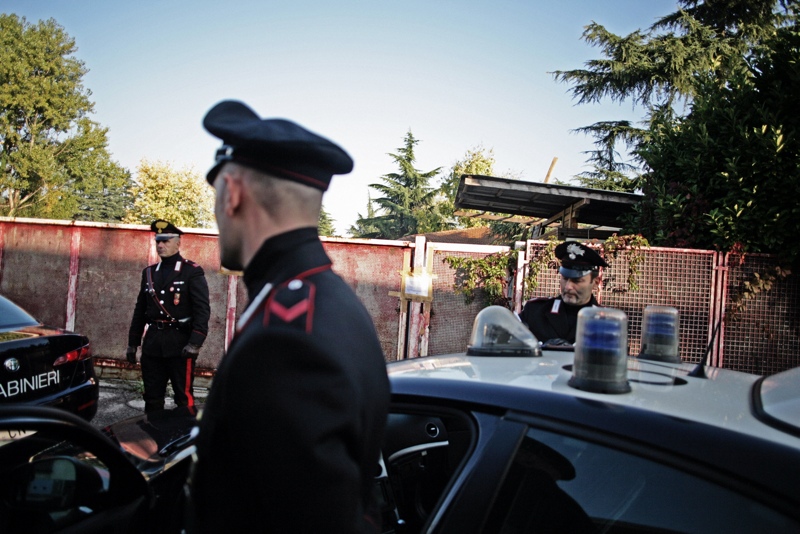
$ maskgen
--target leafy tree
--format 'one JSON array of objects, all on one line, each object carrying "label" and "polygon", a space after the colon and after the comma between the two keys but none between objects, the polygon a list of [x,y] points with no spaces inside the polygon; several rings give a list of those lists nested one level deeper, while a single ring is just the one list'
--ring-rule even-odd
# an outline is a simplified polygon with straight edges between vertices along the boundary
[{"label": "leafy tree", "polygon": [[214,212],[214,190],[208,186],[204,178],[193,169],[189,168],[174,170],[167,163],[142,160],[137,170],[136,182],[131,191],[133,198],[133,205],[123,222],[135,224],[150,224],[154,219],[163,218],[180,227],[210,228],[215,225]]},{"label": "leafy tree", "polygon": [[[771,36],[783,20],[783,14],[775,8],[779,3],[784,6],[790,2],[783,0],[721,0],[703,2],[699,0],[678,0],[679,10],[662,18],[645,31],[639,30],[623,37],[610,33],[601,25],[593,22],[586,27],[583,37],[590,45],[601,47],[605,58],[586,62],[587,69],[554,72],[556,79],[573,85],[571,92],[580,104],[597,103],[607,98],[619,102],[627,100],[646,109],[646,123],[644,128],[638,128],[625,121],[606,121],[578,130],[595,136],[597,150],[591,153],[589,159],[595,169],[580,176],[582,184],[631,191],[640,185],[635,171],[642,162],[636,149],[649,141],[649,123],[679,112],[682,105],[689,104],[701,88],[697,83],[697,77],[709,78],[722,85],[736,75],[747,71],[745,57],[752,48]],[[628,153],[633,154],[633,162],[619,162],[619,145],[623,145]]]},{"label": "leafy tree", "polygon": [[334,225],[335,221],[327,211],[323,207],[320,214],[318,227],[319,231],[319,235],[324,236],[335,236],[335,229]]},{"label": "leafy tree", "polygon": [[455,202],[459,183],[462,175],[471,175],[494,176],[494,165],[495,161],[493,149],[486,150],[483,146],[476,146],[466,151],[463,158],[453,164],[448,175],[443,179],[440,189],[443,198],[440,203],[439,210],[445,220],[453,226],[464,228],[479,226],[486,226],[486,221],[473,217],[455,217]]},{"label": "leafy tree", "polygon": [[361,221],[364,227],[374,227],[377,231],[362,237],[393,239],[418,233],[437,231],[444,227],[443,220],[436,206],[437,190],[430,186],[430,180],[440,172],[440,167],[427,172],[422,172],[414,168],[415,161],[414,148],[419,141],[415,139],[410,130],[404,138],[404,146],[400,147],[397,154],[389,154],[399,166],[399,172],[386,174],[381,177],[384,183],[369,186],[384,195],[372,201],[379,207],[379,215]]},{"label": "leafy tree", "polygon": [[93,104],[89,98],[92,93],[81,84],[86,71],[84,64],[73,56],[77,48],[73,39],[53,19],[33,25],[15,15],[0,14],[0,213],[9,216],[21,216],[94,220],[120,220],[125,202],[124,196],[119,196],[130,183],[129,173],[111,160],[107,148],[107,131],[87,117],[93,112]]},{"label": "leafy tree", "polygon": [[686,117],[675,118],[666,112],[655,116],[649,144],[641,146],[638,153],[650,169],[644,180],[645,201],[640,205],[634,224],[654,243],[675,246],[776,253],[795,266],[800,262],[800,247],[795,234],[800,225],[800,209],[796,200],[800,191],[800,120],[796,108],[800,95],[800,22],[797,9],[792,9],[788,22],[746,56],[747,70],[735,73],[723,85],[711,76],[698,76],[691,111]]}]

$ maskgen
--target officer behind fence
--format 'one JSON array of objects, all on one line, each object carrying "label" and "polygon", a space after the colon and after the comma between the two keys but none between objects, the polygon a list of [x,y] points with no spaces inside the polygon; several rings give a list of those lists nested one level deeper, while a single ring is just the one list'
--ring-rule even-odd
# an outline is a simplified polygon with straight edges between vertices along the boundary
[{"label": "officer behind fence", "polygon": [[575,343],[578,311],[587,306],[600,306],[592,293],[601,284],[600,268],[609,266],[598,253],[578,242],[563,242],[555,248],[555,256],[561,261],[560,274],[560,295],[556,297],[532,299],[526,303],[520,315],[521,320],[526,323],[538,340],[548,345],[566,345]]},{"label": "officer behind fence", "polygon": [[227,353],[222,358],[200,418],[196,460],[190,481],[189,532],[256,532],[351,533],[380,532],[380,518],[374,512],[374,483],[388,408],[389,388],[383,353],[372,319],[352,289],[336,274],[317,234],[323,195],[333,175],[350,173],[354,162],[338,145],[284,119],[262,119],[241,102],[225,101],[214,106],[203,119],[204,128],[224,142],[207,177],[216,190],[215,213],[219,230],[221,264],[229,269],[242,270],[250,302],[240,318]]},{"label": "officer behind fence", "polygon": [[[177,406],[194,406],[193,381],[196,360],[207,334],[210,311],[208,286],[202,267],[180,255],[179,250],[182,231],[167,221],[155,220],[150,227],[155,234],[156,249],[161,261],[144,269],[142,273],[141,285],[130,326],[126,356],[129,363],[135,364],[137,348],[142,343],[141,364],[144,390],[145,412],[151,412],[164,408],[167,383],[171,382],[174,393],[174,401]],[[142,336],[147,324],[147,332],[142,342]]]}]

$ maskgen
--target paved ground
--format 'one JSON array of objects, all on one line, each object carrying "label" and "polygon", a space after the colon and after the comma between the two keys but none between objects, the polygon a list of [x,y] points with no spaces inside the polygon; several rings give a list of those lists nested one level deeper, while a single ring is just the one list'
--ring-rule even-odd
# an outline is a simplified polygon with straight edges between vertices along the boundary
[{"label": "paved ground", "polygon": [[[142,398],[141,381],[135,379],[105,378],[99,377],[100,393],[98,412],[91,422],[96,428],[102,428],[109,424],[128,418],[144,414],[144,402]],[[207,388],[195,387],[195,397],[198,402],[202,402],[207,394]],[[174,407],[174,403],[171,397],[167,397],[165,407],[170,408]]]}]

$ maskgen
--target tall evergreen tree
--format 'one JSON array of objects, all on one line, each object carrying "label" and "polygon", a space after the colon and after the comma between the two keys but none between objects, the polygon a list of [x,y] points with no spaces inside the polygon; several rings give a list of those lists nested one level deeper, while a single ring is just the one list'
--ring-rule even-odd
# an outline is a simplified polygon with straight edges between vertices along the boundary
[{"label": "tall evergreen tree", "polygon": [[643,178],[645,198],[632,225],[654,244],[778,254],[785,265],[800,266],[800,246],[795,235],[800,223],[800,209],[796,200],[800,190],[800,116],[796,109],[800,93],[800,9],[794,7],[786,22],[746,56],[747,70],[733,75],[723,85],[711,76],[698,76],[690,113],[683,118],[664,114],[656,116],[648,144],[640,146],[639,153],[650,170]]},{"label": "tall evergreen tree", "polygon": [[372,236],[377,236],[379,233],[378,228],[369,224],[369,222],[375,218],[375,210],[370,196],[368,193],[367,210],[366,218],[359,213],[355,223],[349,228],[348,233],[351,237],[358,238],[369,238]]},{"label": "tall evergreen tree", "polygon": [[318,231],[319,235],[324,236],[334,236],[336,232],[334,225],[335,221],[327,211],[323,208],[321,209],[318,226]]},{"label": "tall evergreen tree", "polygon": [[107,131],[88,117],[93,111],[90,91],[82,86],[82,79],[87,71],[83,63],[73,56],[76,50],[75,41],[53,20],[31,24],[15,15],[0,14],[0,161],[0,211],[2,215],[93,220],[119,220],[125,205],[124,192],[131,181],[129,173],[111,160],[107,147]]},{"label": "tall evergreen tree", "polygon": [[381,177],[383,183],[369,185],[384,196],[372,200],[378,207],[377,216],[363,220],[365,226],[374,227],[376,231],[364,237],[394,239],[413,234],[440,230],[444,222],[436,207],[437,190],[430,186],[430,182],[440,171],[441,167],[427,172],[421,172],[414,167],[415,160],[414,147],[418,142],[409,129],[404,139],[404,145],[397,149],[397,154],[389,154],[399,167],[399,172],[386,174]]},{"label": "tall evergreen tree", "polygon": [[[605,58],[587,62],[587,68],[554,72],[556,80],[572,84],[571,92],[579,104],[598,103],[605,99],[620,102],[627,100],[645,109],[645,127],[637,127],[626,121],[603,121],[579,130],[594,136],[597,149],[588,156],[595,169],[578,177],[584,185],[631,191],[640,186],[636,172],[642,162],[636,149],[649,141],[649,126],[657,117],[660,121],[666,114],[681,115],[698,91],[697,77],[710,78],[723,85],[730,79],[748,70],[745,57],[752,48],[772,36],[785,19],[785,11],[777,8],[794,2],[787,0],[678,0],[678,11],[663,17],[645,31],[638,30],[624,37],[615,35],[599,24],[593,22],[585,28],[583,40],[602,49]],[[632,161],[620,161],[620,152],[632,155]]]}]

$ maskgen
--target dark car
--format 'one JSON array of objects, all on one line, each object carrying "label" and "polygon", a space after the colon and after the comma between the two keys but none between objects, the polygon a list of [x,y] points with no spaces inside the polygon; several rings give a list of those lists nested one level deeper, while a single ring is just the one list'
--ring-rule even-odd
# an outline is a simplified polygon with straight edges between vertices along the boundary
[{"label": "dark car", "polygon": [[[381,508],[383,534],[446,533],[608,532],[612,533],[735,532],[800,532],[800,368],[765,377],[673,361],[628,356],[624,337],[602,322],[578,330],[576,346],[543,350],[524,325],[502,307],[488,307],[478,315],[466,353],[411,359],[388,364],[393,397],[374,490]],[[176,421],[152,414],[108,427],[104,435],[72,415],[50,409],[0,406],[0,533],[43,524],[41,532],[72,531],[177,532],[183,516],[181,484],[189,470],[194,439],[192,414],[185,414]],[[613,310],[598,308],[597,314],[619,319]],[[246,429],[230,439],[248,439]]]},{"label": "dark car", "polygon": [[80,416],[89,421],[96,415],[99,390],[92,359],[91,343],[86,336],[45,325],[7,298],[0,295],[0,404],[20,404],[53,406],[67,410]]},{"label": "dark car", "polygon": [[196,409],[186,407],[160,411],[110,425],[101,431],[75,415],[54,408],[19,405],[0,405],[0,532],[33,534],[60,532],[136,533],[163,534],[180,532],[183,524],[183,487],[189,471],[194,438],[191,431],[196,423]]}]

